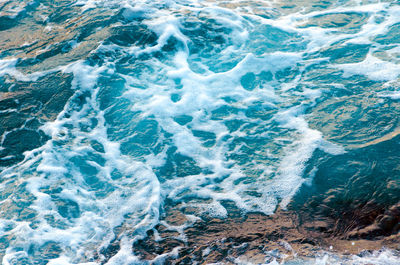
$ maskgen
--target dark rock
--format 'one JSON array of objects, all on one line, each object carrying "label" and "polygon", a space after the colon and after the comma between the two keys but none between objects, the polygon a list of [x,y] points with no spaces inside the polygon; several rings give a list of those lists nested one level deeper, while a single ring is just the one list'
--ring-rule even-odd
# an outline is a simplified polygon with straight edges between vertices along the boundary
[{"label": "dark rock", "polygon": [[21,153],[28,150],[31,150],[40,146],[45,138],[40,133],[40,132],[29,130],[24,129],[20,129],[20,130],[13,131],[7,134],[3,142],[3,147],[9,149],[11,154],[16,154]]}]

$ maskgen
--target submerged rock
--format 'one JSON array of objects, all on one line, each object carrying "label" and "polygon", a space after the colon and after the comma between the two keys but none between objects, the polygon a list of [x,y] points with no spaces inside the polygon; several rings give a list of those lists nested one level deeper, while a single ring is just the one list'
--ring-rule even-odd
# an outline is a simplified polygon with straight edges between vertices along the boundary
[{"label": "submerged rock", "polygon": [[27,82],[12,80],[12,86],[10,86],[11,81],[1,83],[2,89],[0,95],[0,104],[1,108],[0,117],[0,132],[2,141],[0,153],[0,167],[5,166],[9,166],[23,160],[24,157],[23,152],[31,150],[42,145],[49,139],[39,127],[46,122],[55,120],[57,116],[63,109],[68,100],[74,93],[71,87],[72,75],[59,72],[46,75],[34,82]]},{"label": "submerged rock", "polygon": [[326,233],[332,236],[343,238],[357,238],[374,239],[395,234],[400,230],[392,223],[400,217],[396,206],[400,200],[400,170],[398,163],[400,156],[397,151],[400,147],[400,137],[396,136],[392,139],[349,151],[344,154],[336,156],[327,155],[322,152],[318,151],[309,162],[308,175],[312,170],[315,174],[310,186],[304,185],[294,199],[290,207],[298,213],[303,223],[312,220],[325,220],[328,225]]}]

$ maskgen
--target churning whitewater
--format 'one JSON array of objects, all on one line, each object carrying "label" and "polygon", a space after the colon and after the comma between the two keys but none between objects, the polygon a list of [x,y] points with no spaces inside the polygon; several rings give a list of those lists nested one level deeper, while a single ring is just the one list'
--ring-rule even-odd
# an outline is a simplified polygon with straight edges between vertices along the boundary
[{"label": "churning whitewater", "polygon": [[[302,186],[313,189],[318,167],[315,151],[330,157],[342,157],[355,150],[393,139],[399,134],[400,6],[396,1],[199,1],[94,0],[64,1],[0,1],[0,256],[3,265],[20,264],[165,264],[181,257],[180,245],[147,258],[135,250],[135,244],[152,234],[157,242],[164,240],[158,228],[164,226],[183,244],[188,244],[186,231],[205,218],[227,218],[234,207],[243,216],[252,212],[272,216],[277,210],[285,211]],[[343,257],[318,252],[309,260],[283,261],[266,253],[265,264],[397,264],[400,260],[395,250]],[[178,226],[166,221],[167,209],[174,208],[184,216]],[[245,252],[239,257],[214,262],[244,264]],[[352,164],[343,162],[344,171],[352,173]],[[181,264],[194,264],[196,260],[181,260]],[[400,186],[398,174],[391,181]],[[210,250],[203,250],[202,254],[205,258]]]}]

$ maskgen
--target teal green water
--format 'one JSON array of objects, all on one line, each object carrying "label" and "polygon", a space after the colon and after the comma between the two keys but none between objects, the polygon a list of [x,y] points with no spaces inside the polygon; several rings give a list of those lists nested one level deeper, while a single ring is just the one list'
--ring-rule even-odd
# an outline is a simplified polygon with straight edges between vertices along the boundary
[{"label": "teal green water", "polygon": [[[0,256],[3,264],[149,264],[132,253],[132,244],[163,221],[165,205],[179,205],[181,211],[192,209],[182,227],[173,227],[184,241],[183,230],[203,216],[225,218],[229,211],[222,202],[232,201],[243,213],[258,212],[270,215],[279,207],[300,210],[310,215],[340,219],[343,207],[357,208],[374,203],[383,212],[399,202],[399,143],[400,7],[396,1],[159,1],[0,1]],[[396,256],[373,257],[376,264],[396,264]],[[336,227],[338,232],[350,228],[344,220],[344,228]],[[111,258],[107,251],[118,245]],[[394,225],[385,235],[398,231]],[[164,256],[155,260],[162,264]]]}]

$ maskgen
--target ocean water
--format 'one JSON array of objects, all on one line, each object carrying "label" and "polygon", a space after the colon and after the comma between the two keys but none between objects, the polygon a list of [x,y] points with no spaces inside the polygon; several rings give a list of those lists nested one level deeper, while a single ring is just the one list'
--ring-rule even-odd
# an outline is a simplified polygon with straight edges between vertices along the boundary
[{"label": "ocean water", "polygon": [[[396,1],[300,0],[256,1],[168,0],[160,1],[140,0],[16,1],[0,0],[0,258],[3,264],[132,264],[163,263],[165,257],[177,255],[177,249],[152,261],[137,257],[131,246],[163,221],[166,205],[178,205],[191,211],[183,225],[176,228],[184,242],[183,230],[204,216],[226,218],[229,211],[223,202],[230,201],[245,214],[251,212],[273,215],[277,208],[286,209],[293,199],[302,202],[312,194],[323,194],[335,185],[345,185],[354,170],[364,170],[359,161],[370,161],[369,152],[386,163],[378,173],[368,166],[369,177],[382,184],[375,190],[368,186],[361,192],[355,192],[366,180],[363,173],[348,186],[350,195],[339,192],[337,196],[370,197],[392,206],[400,201],[400,179],[397,149],[400,119],[400,3]],[[311,260],[289,261],[284,264],[398,264],[400,259],[394,251],[388,249],[365,256],[350,256],[345,260],[332,254],[317,255]],[[343,165],[343,169],[331,173],[331,165]],[[325,185],[326,178],[337,181]],[[326,164],[319,157],[330,157]]]}]

